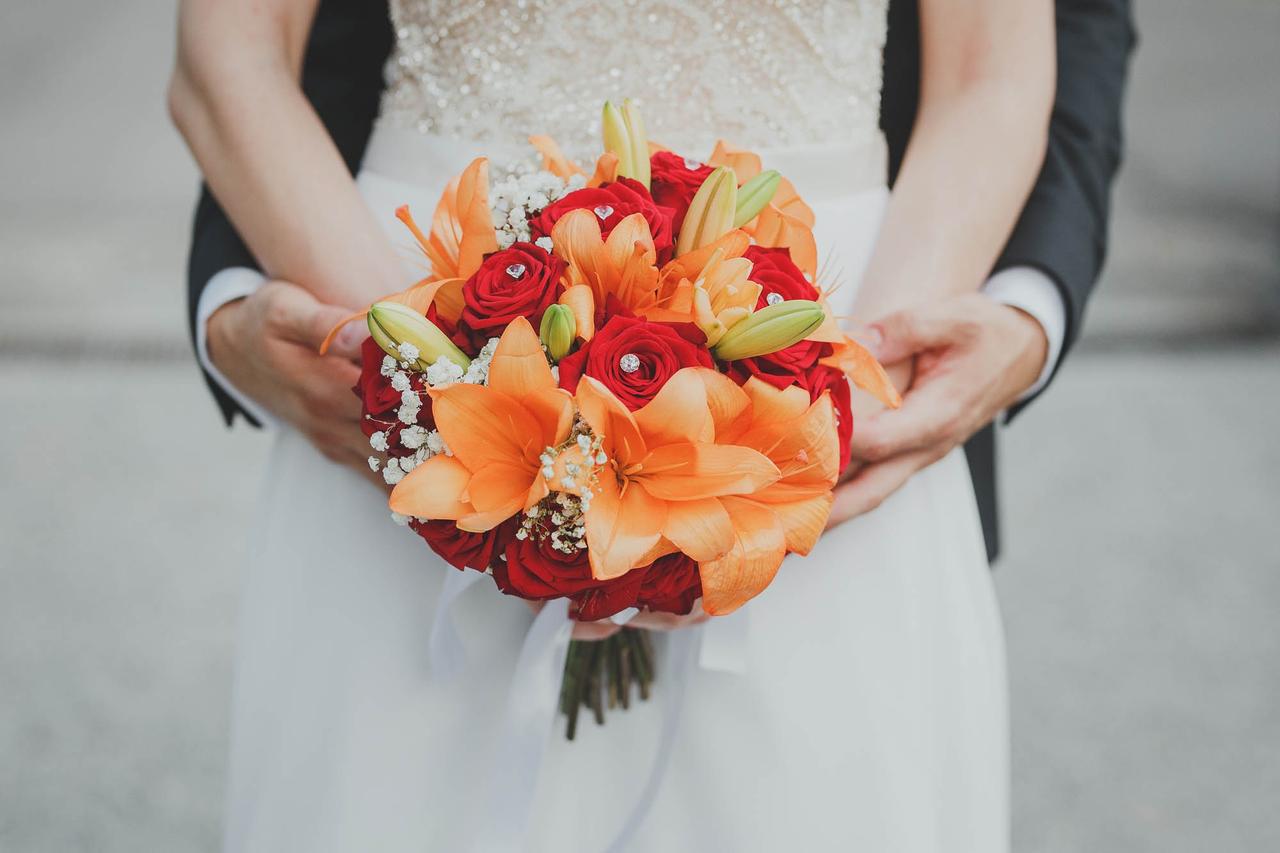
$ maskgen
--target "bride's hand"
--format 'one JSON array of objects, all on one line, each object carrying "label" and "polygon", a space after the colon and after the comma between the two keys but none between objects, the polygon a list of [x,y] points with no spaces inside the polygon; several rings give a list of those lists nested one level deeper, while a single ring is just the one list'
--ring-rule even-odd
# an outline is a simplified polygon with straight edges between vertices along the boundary
[{"label": "bride's hand", "polygon": [[[575,622],[571,636],[573,640],[594,641],[606,639],[621,630],[622,626],[609,619],[604,619],[593,622]],[[546,603],[542,601],[523,600],[525,604],[534,615],[538,614]]]},{"label": "bride's hand", "polygon": [[697,601],[688,615],[682,615],[644,610],[638,613],[626,623],[626,627],[637,628],[654,631],[671,631],[703,624],[712,617],[702,609],[701,601]]}]

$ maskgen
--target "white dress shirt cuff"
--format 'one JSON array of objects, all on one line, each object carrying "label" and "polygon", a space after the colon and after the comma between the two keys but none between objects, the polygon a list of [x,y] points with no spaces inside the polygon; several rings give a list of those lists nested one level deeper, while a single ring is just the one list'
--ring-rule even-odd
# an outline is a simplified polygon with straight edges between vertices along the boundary
[{"label": "white dress shirt cuff", "polygon": [[995,274],[984,284],[983,293],[996,301],[1024,311],[1037,321],[1044,331],[1048,344],[1045,362],[1038,378],[1018,399],[1020,403],[1034,396],[1047,384],[1061,355],[1066,329],[1066,308],[1060,291],[1047,274],[1033,267],[1020,266],[1006,269]]},{"label": "white dress shirt cuff", "polygon": [[202,367],[213,379],[241,408],[266,429],[273,429],[278,425],[275,417],[238,389],[223,375],[213,363],[209,355],[207,341],[207,322],[218,309],[231,302],[249,296],[258,290],[266,280],[259,271],[244,267],[233,267],[219,271],[208,281],[197,303],[196,320],[196,347],[198,359]]}]

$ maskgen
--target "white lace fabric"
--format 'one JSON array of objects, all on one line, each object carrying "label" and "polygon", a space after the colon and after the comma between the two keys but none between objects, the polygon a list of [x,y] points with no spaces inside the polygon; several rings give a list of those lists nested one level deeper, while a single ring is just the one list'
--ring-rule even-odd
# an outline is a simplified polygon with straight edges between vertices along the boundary
[{"label": "white lace fabric", "polygon": [[583,156],[597,147],[600,107],[606,99],[634,98],[643,108],[651,139],[698,157],[718,137],[756,149],[866,142],[877,133],[887,0],[708,0],[643,2],[639,0],[391,0],[397,43],[387,67],[387,89],[382,106],[382,122],[449,139],[508,147],[518,145],[531,133],[551,134],[572,154]]}]

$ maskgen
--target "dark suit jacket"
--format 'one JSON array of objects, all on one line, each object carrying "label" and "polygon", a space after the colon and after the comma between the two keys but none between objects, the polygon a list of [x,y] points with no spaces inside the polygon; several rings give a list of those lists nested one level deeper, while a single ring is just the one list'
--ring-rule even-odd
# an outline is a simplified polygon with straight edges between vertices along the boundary
[{"label": "dark suit jacket", "polygon": [[[1085,305],[1102,265],[1106,244],[1110,186],[1119,163],[1121,143],[1120,112],[1129,56],[1135,43],[1128,0],[1060,0],[1056,5],[1058,81],[1047,156],[1034,190],[996,269],[1025,265],[1041,269],[1059,286],[1068,311],[1063,358],[1077,337]],[[353,173],[358,167],[376,115],[382,86],[382,68],[394,40],[385,4],[368,0],[320,0],[304,64],[303,87]],[[881,122],[888,143],[891,181],[899,169],[917,112],[920,74],[919,17],[917,0],[892,0],[890,5]],[[258,266],[205,186],[197,206],[188,271],[189,308],[193,338],[196,306],[206,282],[219,270],[234,266]],[[990,558],[999,551],[994,430],[989,426],[966,446]],[[238,413],[251,420],[207,375],[211,390],[229,425]]]}]

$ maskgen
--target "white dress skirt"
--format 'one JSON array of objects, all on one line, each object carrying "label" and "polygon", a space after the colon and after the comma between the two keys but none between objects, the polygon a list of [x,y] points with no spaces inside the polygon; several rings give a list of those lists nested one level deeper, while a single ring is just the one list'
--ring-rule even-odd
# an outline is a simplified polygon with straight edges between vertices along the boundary
[{"label": "white dress skirt", "polygon": [[[1008,722],[1002,635],[968,469],[960,449],[914,477],[879,509],[828,532],[808,558],[788,558],[771,587],[740,612],[680,639],[692,661],[682,679],[679,664],[665,660],[651,701],[609,714],[601,729],[585,717],[574,742],[564,741],[562,717],[543,723],[548,741],[527,791],[528,823],[503,799],[502,730],[524,710],[510,690],[532,617],[524,603],[501,595],[486,577],[463,592],[452,612],[466,660],[452,679],[432,671],[432,625],[450,568],[410,531],[393,523],[377,488],[325,460],[298,433],[285,429],[277,436],[251,543],[235,678],[226,850],[280,853],[471,851],[496,850],[492,828],[514,820],[521,824],[513,849],[567,853],[604,851],[874,851],[878,853],[1000,853],[1008,848]],[[842,278],[835,310],[847,313],[887,198],[879,149],[823,148],[765,153],[765,165],[785,172],[817,213],[817,240],[827,276]],[[405,202],[426,222],[444,183],[475,153],[465,145],[379,127],[358,184],[417,274],[422,266],[392,212]],[[634,814],[657,754],[669,756],[650,807]],[[667,718],[672,693],[680,699],[676,723]]]}]

